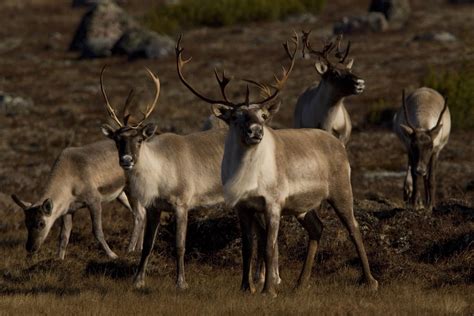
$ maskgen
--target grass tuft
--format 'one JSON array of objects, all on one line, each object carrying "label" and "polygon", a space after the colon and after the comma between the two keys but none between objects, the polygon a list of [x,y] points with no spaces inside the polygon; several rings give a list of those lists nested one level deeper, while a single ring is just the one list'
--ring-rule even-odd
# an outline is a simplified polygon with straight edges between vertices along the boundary
[{"label": "grass tuft", "polygon": [[438,73],[433,68],[429,71],[428,75],[423,78],[422,84],[438,91],[444,96],[448,98],[448,104],[451,116],[453,128],[468,129],[474,128],[474,63],[467,63],[457,71],[451,70]]},{"label": "grass tuft", "polygon": [[151,11],[145,18],[145,22],[149,28],[161,33],[174,33],[179,30],[199,26],[219,27],[258,21],[271,21],[280,19],[293,14],[303,13],[307,12],[312,13],[319,13],[325,5],[325,0],[184,0],[176,4],[172,4],[162,5]]}]

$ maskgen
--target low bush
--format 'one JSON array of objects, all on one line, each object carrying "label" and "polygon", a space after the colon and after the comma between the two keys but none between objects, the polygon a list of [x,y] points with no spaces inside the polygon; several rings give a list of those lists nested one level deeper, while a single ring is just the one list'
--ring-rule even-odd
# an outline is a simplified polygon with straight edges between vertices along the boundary
[{"label": "low bush", "polygon": [[422,85],[430,87],[437,90],[444,96],[448,98],[448,104],[451,116],[452,124],[453,128],[459,128],[463,129],[474,128],[474,63],[466,63],[456,71],[452,70],[440,72],[436,72],[434,69],[430,69],[429,73],[422,79]]},{"label": "low bush", "polygon": [[158,32],[165,33],[173,33],[184,28],[190,28],[196,26],[205,26],[216,27],[225,26],[256,21],[270,20],[277,20],[289,15],[307,12],[312,13],[319,13],[325,4],[325,0],[184,0],[176,4],[161,5],[154,10],[145,17],[145,23],[152,29]]}]

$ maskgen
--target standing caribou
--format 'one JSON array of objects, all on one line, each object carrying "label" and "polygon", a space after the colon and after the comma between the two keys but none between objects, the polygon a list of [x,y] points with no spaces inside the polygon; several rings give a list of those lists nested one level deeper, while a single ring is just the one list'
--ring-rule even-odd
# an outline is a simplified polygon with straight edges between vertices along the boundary
[{"label": "standing caribou", "polygon": [[62,223],[58,252],[60,259],[64,259],[72,228],[72,219],[74,211],[83,207],[87,207],[91,215],[94,235],[108,256],[113,259],[117,258],[116,254],[112,251],[105,240],[102,228],[102,210],[101,203],[116,199],[131,211],[134,216],[134,227],[128,251],[140,250],[143,238],[144,209],[133,198],[127,197],[124,192],[125,180],[124,172],[118,165],[116,150],[113,142],[106,140],[79,147],[72,147],[64,149],[54,164],[46,183],[46,187],[42,196],[38,203],[30,203],[23,201],[15,195],[11,197],[25,212],[25,222],[28,232],[28,237],[26,245],[26,250],[31,253],[38,251],[49,233],[51,228],[57,219],[61,217]]},{"label": "standing caribou", "polygon": [[[177,278],[176,283],[178,288],[185,290],[188,286],[185,277],[184,260],[188,215],[189,210],[223,204],[224,200],[221,182],[219,177],[226,133],[225,129],[215,129],[183,136],[170,133],[157,135],[157,125],[152,123],[143,124],[155,108],[160,92],[160,81],[151,71],[147,69],[155,85],[156,89],[154,100],[147,108],[142,119],[137,124],[131,124],[129,109],[125,107],[123,123],[118,117],[108,99],[103,83],[104,68],[101,73],[101,89],[109,115],[120,128],[115,129],[108,125],[102,125],[102,133],[115,141],[118,152],[120,166],[125,170],[127,181],[127,189],[132,197],[138,200],[146,209],[146,223],[143,249],[138,271],[134,281],[136,287],[143,287],[145,283],[146,268],[155,240],[160,220],[161,211],[173,212],[176,217]],[[219,83],[223,94],[226,84],[226,76]],[[177,62],[178,73],[181,79],[181,61],[178,57]],[[279,280],[278,270],[274,273]],[[253,222],[258,229],[257,221]]]},{"label": "standing caribou", "polygon": [[[322,51],[317,51],[312,48],[309,39],[310,32],[303,32],[303,55],[305,55],[305,50],[319,58],[314,65],[318,73],[322,78],[319,85],[308,88],[298,99],[294,115],[294,128],[320,128],[332,134],[341,140],[345,146],[349,140],[352,127],[349,115],[344,105],[344,97],[352,95],[359,95],[364,91],[365,85],[364,80],[352,73],[353,59],[346,60],[350,50],[350,42],[348,42],[345,52],[341,52],[340,45],[343,36],[339,36],[335,42],[330,42],[325,45]],[[335,48],[338,61],[334,63],[330,61],[330,54]]]},{"label": "standing caribou", "polygon": [[[223,94],[223,100],[214,100],[200,94],[182,77],[183,82],[193,94],[213,105],[214,114],[229,125],[222,159],[221,176],[226,204],[232,207],[237,207],[243,235],[242,244],[243,270],[242,290],[254,290],[250,275],[252,252],[251,234],[252,230],[251,220],[254,212],[264,213],[267,234],[265,254],[265,263],[270,272],[278,266],[278,259],[276,255],[277,238],[281,215],[287,214],[296,216],[309,235],[307,257],[298,281],[300,287],[308,282],[321,233],[321,222],[314,210],[325,200],[331,204],[339,217],[348,230],[362,262],[365,279],[373,290],[378,289],[378,283],[372,276],[358,225],[353,212],[352,190],[350,180],[350,167],[345,149],[342,143],[328,133],[317,129],[273,130],[266,124],[279,109],[280,103],[275,101],[293,68],[298,44],[298,38],[295,34],[294,42],[296,47],[293,53],[289,51],[288,43],[284,44],[286,52],[292,61],[287,71],[284,67],[282,79],[276,78],[276,83],[273,87],[274,91],[268,86],[251,80],[246,80],[260,87],[264,96],[263,100],[250,102],[248,86],[245,101],[240,103],[232,102]],[[266,273],[263,292],[275,296],[275,274]],[[181,59],[182,48],[178,54]]]},{"label": "standing caribou", "polygon": [[422,176],[424,184],[424,202],[425,206],[429,211],[433,208],[435,201],[435,192],[436,184],[435,177],[438,158],[441,151],[447,143],[450,135],[451,122],[449,109],[447,106],[447,101],[436,91],[430,88],[423,87],[414,91],[406,99],[404,89],[402,95],[402,107],[397,112],[394,117],[394,131],[406,147],[408,155],[408,163],[407,172],[404,184],[404,199],[410,206],[415,208],[419,206],[418,176]]}]

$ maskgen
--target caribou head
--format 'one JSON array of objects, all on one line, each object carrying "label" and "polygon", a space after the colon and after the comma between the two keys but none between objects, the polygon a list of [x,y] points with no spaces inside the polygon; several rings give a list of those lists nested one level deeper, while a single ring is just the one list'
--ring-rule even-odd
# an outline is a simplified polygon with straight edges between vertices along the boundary
[{"label": "caribou head", "polygon": [[[226,88],[231,80],[223,71],[221,77],[215,70],[215,76],[219,86],[222,98],[220,99],[215,99],[204,96],[191,86],[189,82],[185,79],[182,71],[184,65],[190,62],[191,58],[184,60],[182,58],[182,53],[184,49],[180,46],[181,41],[181,37],[178,39],[176,47],[176,58],[178,75],[183,84],[196,96],[206,102],[212,105],[212,110],[214,115],[228,124],[231,128],[235,128],[239,131],[241,142],[247,145],[254,145],[260,143],[264,135],[264,125],[267,124],[278,110],[281,102],[277,98],[285,84],[294,66],[298,47],[298,36],[295,34],[291,41],[295,46],[294,50],[290,52],[288,40],[284,45],[285,51],[291,62],[288,69],[283,67],[283,72],[280,78],[275,75],[275,83],[271,85],[267,85],[250,79],[243,79],[247,84],[245,96],[245,100],[241,102],[234,102],[229,99],[226,94]],[[262,97],[258,100],[250,100],[250,91],[249,84],[256,86],[261,92]]]},{"label": "caribou head", "polygon": [[49,199],[45,199],[42,204],[34,205],[31,203],[23,201],[14,194],[11,197],[16,204],[22,208],[25,214],[25,223],[27,228],[28,234],[26,246],[26,250],[30,253],[34,253],[37,252],[43,243],[51,228],[54,222],[51,218],[53,207],[53,202]]},{"label": "caribou head", "polygon": [[160,92],[160,81],[147,67],[146,69],[155,84],[156,90],[155,96],[153,102],[147,106],[142,118],[139,122],[134,124],[130,123],[131,114],[130,107],[133,96],[133,90],[131,90],[125,103],[122,121],[118,118],[114,109],[110,103],[105,90],[103,82],[103,74],[105,70],[105,65],[101,72],[100,79],[101,90],[105,101],[106,110],[114,122],[119,126],[116,130],[106,123],[102,127],[102,133],[108,137],[115,141],[119,155],[119,162],[121,167],[126,170],[131,170],[138,160],[142,143],[147,141],[155,135],[157,129],[157,125],[152,123],[147,124],[143,124],[155,108]]},{"label": "caribou head", "polygon": [[[314,65],[317,72],[322,78],[326,82],[342,97],[361,94],[365,88],[365,81],[356,75],[352,73],[352,68],[354,59],[348,57],[351,45],[350,40],[348,43],[345,50],[341,50],[342,35],[338,36],[335,41],[330,41],[325,43],[323,48],[320,52],[313,49],[309,40],[310,32],[303,31],[303,47],[302,51],[304,57],[307,51],[318,58]],[[338,60],[335,62],[331,61],[330,54],[335,50],[334,56]]]},{"label": "caribou head", "polygon": [[405,135],[410,139],[410,146],[409,155],[410,163],[413,167],[416,173],[421,176],[425,176],[428,171],[428,166],[433,154],[434,144],[434,140],[438,135],[443,125],[441,121],[444,114],[447,108],[447,99],[446,99],[442,110],[435,126],[430,129],[424,129],[415,127],[409,117],[406,104],[405,90],[402,91],[402,103],[404,116],[406,124],[400,124],[401,129]]}]

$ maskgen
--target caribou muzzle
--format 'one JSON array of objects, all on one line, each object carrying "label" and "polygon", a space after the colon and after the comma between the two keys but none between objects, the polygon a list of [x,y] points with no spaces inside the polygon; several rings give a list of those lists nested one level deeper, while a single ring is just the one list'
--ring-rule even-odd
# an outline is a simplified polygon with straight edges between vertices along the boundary
[{"label": "caribou muzzle", "polygon": [[119,163],[122,168],[126,170],[131,170],[134,166],[135,162],[134,164],[133,157],[130,155],[124,155],[120,157]]},{"label": "caribou muzzle", "polygon": [[260,143],[263,137],[263,127],[257,124],[252,124],[246,131],[245,138],[245,142],[250,145],[256,144]]},{"label": "caribou muzzle", "polygon": [[364,80],[359,78],[355,78],[354,81],[354,94],[358,95],[362,93],[364,91],[365,87],[365,82]]}]

